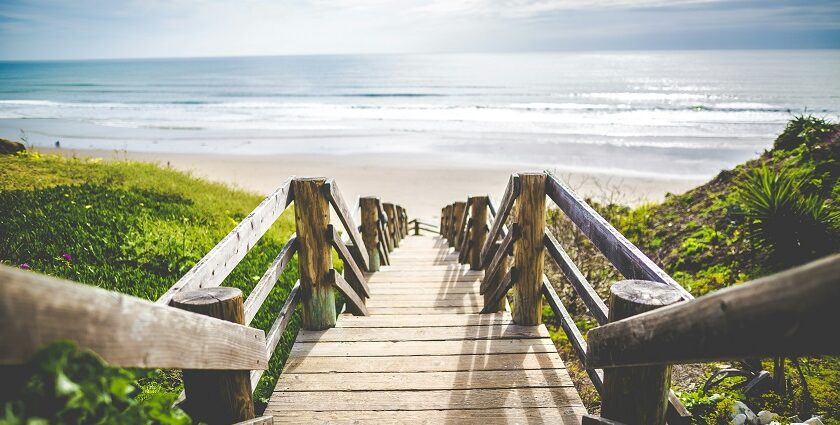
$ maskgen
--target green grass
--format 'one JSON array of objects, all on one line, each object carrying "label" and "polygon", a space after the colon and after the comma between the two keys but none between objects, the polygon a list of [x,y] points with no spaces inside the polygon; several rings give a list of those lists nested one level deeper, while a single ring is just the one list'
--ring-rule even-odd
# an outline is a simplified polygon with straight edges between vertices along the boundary
[{"label": "green grass", "polygon": [[[31,270],[153,300],[161,295],[262,201],[262,196],[193,177],[187,174],[145,163],[118,161],[83,160],[29,153],[0,157],[0,263],[16,267],[26,264]],[[222,285],[240,288],[247,295],[294,230],[293,211],[286,211],[228,277]],[[297,260],[293,259],[251,325],[268,331],[298,274]],[[263,376],[255,394],[257,400],[265,400],[269,397],[298,329],[298,319],[295,315],[270,362],[270,368]],[[141,382],[145,393],[181,391],[178,371],[163,371]]]}]

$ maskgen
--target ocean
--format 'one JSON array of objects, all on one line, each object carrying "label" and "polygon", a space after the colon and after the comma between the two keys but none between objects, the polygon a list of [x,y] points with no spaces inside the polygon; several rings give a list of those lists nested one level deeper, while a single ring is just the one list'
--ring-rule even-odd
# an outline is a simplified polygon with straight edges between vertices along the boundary
[{"label": "ocean", "polygon": [[57,140],[62,148],[253,155],[283,154],[428,153],[461,156],[467,161],[514,163],[557,170],[682,179],[707,178],[767,149],[792,116],[807,113],[836,120],[840,115],[840,50],[816,51],[663,51],[552,53],[255,57],[39,62],[0,62],[0,138],[24,139],[36,146],[53,146]]}]

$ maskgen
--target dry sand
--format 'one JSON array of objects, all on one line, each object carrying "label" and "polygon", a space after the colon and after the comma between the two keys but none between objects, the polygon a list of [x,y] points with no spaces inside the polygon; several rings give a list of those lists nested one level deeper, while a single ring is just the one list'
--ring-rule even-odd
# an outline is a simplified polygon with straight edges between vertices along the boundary
[{"label": "dry sand", "polygon": [[[152,162],[190,172],[198,176],[262,194],[267,194],[291,176],[325,176],[335,178],[348,203],[354,203],[357,196],[378,196],[384,201],[393,202],[404,206],[412,218],[416,217],[437,222],[441,207],[452,202],[465,199],[470,194],[490,194],[498,203],[511,172],[539,171],[524,165],[480,162],[454,158],[450,155],[418,153],[361,155],[268,155],[264,156],[158,153],[95,150],[39,149],[44,152],[109,159],[123,159]],[[680,193],[702,182],[689,180],[665,180],[653,178],[612,176],[603,174],[561,174],[563,178],[582,195],[602,200],[607,199],[631,204],[662,199],[667,192]]]}]

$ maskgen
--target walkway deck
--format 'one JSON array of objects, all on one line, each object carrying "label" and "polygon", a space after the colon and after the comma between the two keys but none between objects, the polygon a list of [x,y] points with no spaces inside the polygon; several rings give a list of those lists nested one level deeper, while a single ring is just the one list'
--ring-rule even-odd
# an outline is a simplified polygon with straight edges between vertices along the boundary
[{"label": "walkway deck", "polygon": [[340,316],[336,328],[318,332],[300,331],[287,363],[264,414],[274,416],[275,423],[466,423],[470,424],[521,423],[579,424],[585,409],[544,326],[514,326],[508,312],[480,316],[483,301],[478,289],[482,272],[474,272],[457,263],[457,255],[438,237],[408,236],[391,255],[392,264],[369,277],[371,295],[368,304],[369,317]]}]

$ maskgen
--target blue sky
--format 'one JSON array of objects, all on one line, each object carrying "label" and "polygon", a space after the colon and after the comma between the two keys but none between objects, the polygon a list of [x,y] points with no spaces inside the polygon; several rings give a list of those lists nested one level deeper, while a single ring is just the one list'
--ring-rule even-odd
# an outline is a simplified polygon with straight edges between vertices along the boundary
[{"label": "blue sky", "polygon": [[840,0],[393,0],[86,0],[68,1],[46,0],[0,0],[0,59],[56,59],[355,53],[499,52],[504,51],[757,48],[840,48]]}]

